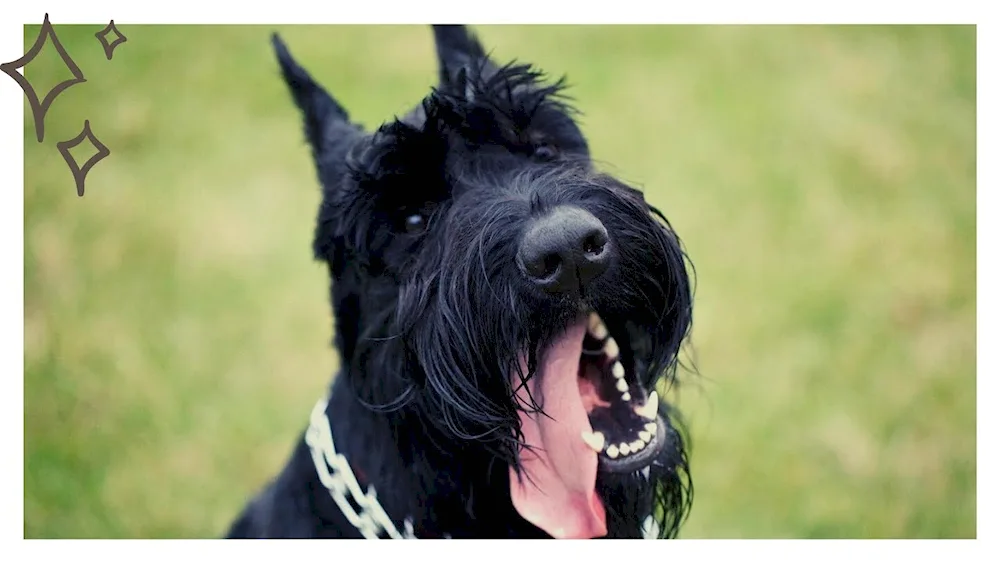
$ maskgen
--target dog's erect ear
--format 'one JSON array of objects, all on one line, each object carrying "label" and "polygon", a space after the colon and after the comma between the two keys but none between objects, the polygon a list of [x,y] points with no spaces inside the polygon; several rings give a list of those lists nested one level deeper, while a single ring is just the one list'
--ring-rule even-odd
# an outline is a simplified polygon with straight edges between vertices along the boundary
[{"label": "dog's erect ear", "polygon": [[474,34],[463,25],[432,25],[439,66],[439,80],[442,86],[455,85],[456,80],[463,81],[472,66],[482,66],[488,63],[487,56],[482,46]]},{"label": "dog's erect ear", "polygon": [[272,36],[272,42],[284,79],[290,90],[296,104],[302,112],[306,136],[315,153],[319,153],[329,140],[327,136],[336,128],[330,126],[335,123],[348,121],[349,117],[344,108],[309,75],[294,59],[286,46],[276,32]]}]

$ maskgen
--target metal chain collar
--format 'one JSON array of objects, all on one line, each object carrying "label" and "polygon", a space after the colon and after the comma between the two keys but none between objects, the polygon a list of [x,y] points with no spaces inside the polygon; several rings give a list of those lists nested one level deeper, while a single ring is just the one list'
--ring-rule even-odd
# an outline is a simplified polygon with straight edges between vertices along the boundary
[{"label": "metal chain collar", "polygon": [[[305,441],[310,448],[318,477],[349,522],[367,539],[416,539],[413,533],[412,521],[408,517],[404,522],[404,532],[399,532],[376,498],[375,486],[369,485],[367,493],[363,493],[346,458],[335,449],[332,433],[326,413],[328,399],[324,398],[317,402],[310,416],[310,423],[305,435]],[[382,538],[383,532],[388,538]]]},{"label": "metal chain collar", "polygon": [[[310,448],[317,474],[321,482],[328,490],[332,498],[349,521],[367,539],[383,539],[380,534],[385,533],[390,539],[417,539],[413,532],[412,520],[408,517],[404,522],[404,532],[399,532],[378,501],[374,485],[369,485],[367,493],[363,493],[345,456],[336,451],[326,411],[328,399],[324,398],[317,402],[310,416],[310,423],[305,435],[305,441]],[[653,516],[645,518],[642,528],[644,539],[658,539],[659,527]]]}]

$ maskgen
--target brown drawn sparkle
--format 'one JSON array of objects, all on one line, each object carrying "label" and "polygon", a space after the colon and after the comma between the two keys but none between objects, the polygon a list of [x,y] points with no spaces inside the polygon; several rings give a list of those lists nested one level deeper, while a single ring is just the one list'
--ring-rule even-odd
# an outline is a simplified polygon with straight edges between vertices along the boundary
[{"label": "brown drawn sparkle", "polygon": [[[116,27],[113,18],[108,25],[100,31],[95,34],[95,36],[101,44],[104,50],[107,60],[111,61],[115,48],[119,45],[127,41],[127,37]],[[112,42],[108,43],[107,38],[110,33],[114,34],[115,38]]]},{"label": "brown drawn sparkle", "polygon": [[[84,183],[89,170],[101,160],[110,155],[110,150],[96,138],[91,130],[89,120],[85,120],[83,130],[75,137],[69,140],[58,142],[56,146],[67,163],[74,178],[79,198],[84,195]],[[69,151],[82,143],[86,138],[98,152],[92,156],[81,166],[76,161]]]},{"label": "brown drawn sparkle", "polygon": [[[30,106],[35,123],[36,135],[38,142],[42,142],[44,137],[44,121],[45,115],[56,97],[71,86],[87,81],[80,69],[65,50],[58,39],[46,13],[38,36],[33,46],[19,59],[8,63],[0,64],[0,70],[15,80],[24,92]],[[73,79],[68,79],[56,85],[39,102],[39,97],[34,88],[23,75],[15,70],[24,67],[35,59],[45,44],[47,40],[51,41],[53,47],[72,75]]]}]

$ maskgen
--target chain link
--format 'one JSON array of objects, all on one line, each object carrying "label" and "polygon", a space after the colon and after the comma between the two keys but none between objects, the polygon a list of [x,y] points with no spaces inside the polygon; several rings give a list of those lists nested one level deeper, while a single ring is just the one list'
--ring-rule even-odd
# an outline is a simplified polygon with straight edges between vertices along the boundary
[{"label": "chain link", "polygon": [[391,539],[416,539],[413,530],[412,522],[408,517],[404,522],[404,531],[400,533],[377,499],[375,488],[369,485],[367,492],[362,491],[346,458],[336,451],[329,422],[325,412],[328,400],[323,398],[315,406],[310,417],[310,423],[305,435],[305,440],[310,449],[319,479],[347,519],[366,539],[380,539],[383,532]]},{"label": "chain link", "polygon": [[[349,522],[367,539],[380,539],[383,532],[391,539],[416,539],[410,518],[405,519],[403,532],[399,532],[377,499],[375,487],[370,485],[367,492],[363,492],[346,458],[336,451],[329,422],[325,412],[329,400],[321,399],[315,406],[310,417],[310,423],[305,435],[305,440],[310,449],[318,477]],[[659,535],[659,527],[653,516],[648,516],[643,523],[642,530],[645,539],[657,539]]]},{"label": "chain link", "polygon": [[650,514],[644,521],[642,527],[643,539],[659,539],[660,527],[657,521]]}]

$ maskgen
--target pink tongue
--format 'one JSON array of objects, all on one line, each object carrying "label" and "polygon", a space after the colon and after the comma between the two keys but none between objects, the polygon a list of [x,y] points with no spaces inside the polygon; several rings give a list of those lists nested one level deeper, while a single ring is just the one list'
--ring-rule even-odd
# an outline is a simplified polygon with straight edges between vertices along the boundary
[{"label": "pink tongue", "polygon": [[[585,321],[572,326],[542,357],[538,375],[528,384],[532,386],[531,394],[542,406],[547,415],[520,413],[525,442],[535,448],[522,450],[522,465],[524,473],[520,482],[514,470],[510,469],[511,496],[514,507],[522,517],[555,538],[592,538],[606,536],[606,511],[595,490],[597,467],[597,455],[581,438],[581,432],[592,430],[580,396],[577,380],[583,338],[586,325]],[[518,399],[530,406],[527,390],[522,387],[518,392]]]}]

